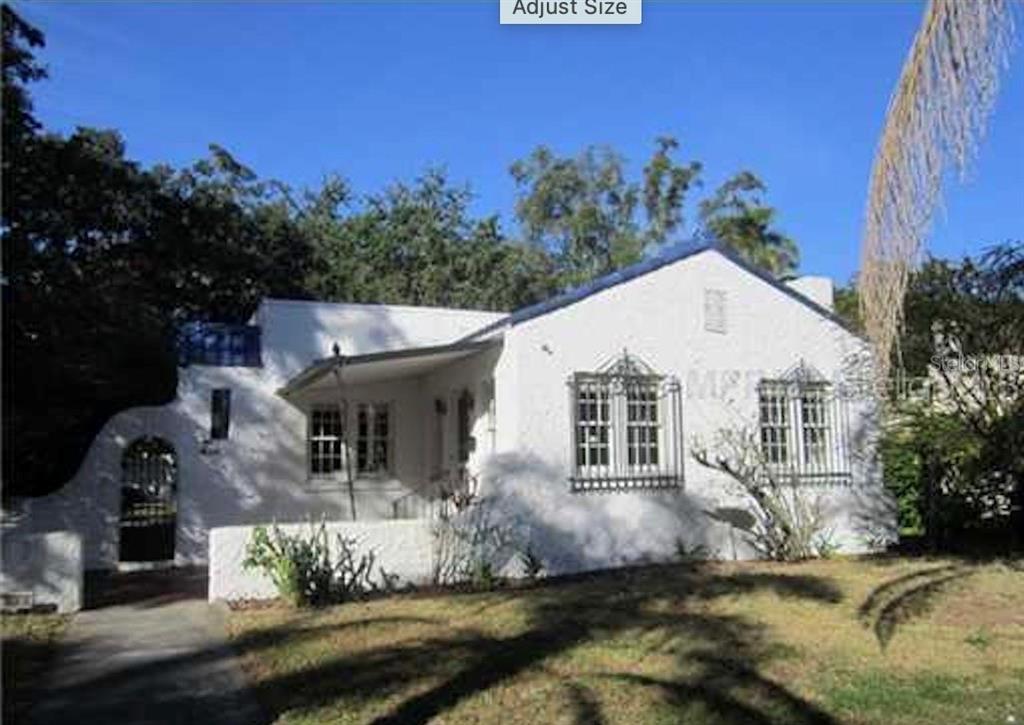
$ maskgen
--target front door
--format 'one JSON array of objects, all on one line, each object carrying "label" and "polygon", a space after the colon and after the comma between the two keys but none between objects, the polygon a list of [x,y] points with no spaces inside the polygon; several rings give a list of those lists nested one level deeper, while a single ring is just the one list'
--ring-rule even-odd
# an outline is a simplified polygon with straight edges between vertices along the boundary
[{"label": "front door", "polygon": [[159,438],[147,437],[138,439],[128,446],[122,458],[122,487],[120,529],[120,561],[125,562],[157,562],[173,560],[176,524],[177,457],[173,446]]}]

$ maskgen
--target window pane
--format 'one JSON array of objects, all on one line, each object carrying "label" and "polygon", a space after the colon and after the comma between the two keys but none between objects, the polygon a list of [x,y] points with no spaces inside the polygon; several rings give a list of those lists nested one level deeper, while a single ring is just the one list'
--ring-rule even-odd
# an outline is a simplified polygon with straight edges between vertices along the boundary
[{"label": "window pane", "polygon": [[342,470],[342,442],[343,436],[341,412],[336,408],[328,408],[324,407],[311,410],[309,418],[309,465],[311,474],[327,474]]}]

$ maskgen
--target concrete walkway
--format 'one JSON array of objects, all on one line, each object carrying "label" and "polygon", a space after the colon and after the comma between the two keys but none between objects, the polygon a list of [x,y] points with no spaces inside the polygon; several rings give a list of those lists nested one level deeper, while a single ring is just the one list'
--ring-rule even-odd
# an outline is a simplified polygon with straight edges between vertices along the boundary
[{"label": "concrete walkway", "polygon": [[222,609],[194,596],[167,596],[163,591],[149,598],[137,597],[127,603],[104,602],[101,607],[76,614],[63,640],[47,687],[40,693],[31,718],[36,725],[108,723],[112,725],[210,723],[257,725],[267,722],[245,682],[234,655],[227,642]]}]

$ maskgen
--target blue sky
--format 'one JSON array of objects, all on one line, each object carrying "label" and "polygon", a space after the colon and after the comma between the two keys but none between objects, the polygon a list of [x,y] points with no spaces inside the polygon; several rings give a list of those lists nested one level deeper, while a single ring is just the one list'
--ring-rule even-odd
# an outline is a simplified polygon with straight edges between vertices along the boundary
[{"label": "blue sky", "polygon": [[[68,131],[79,125],[117,128],[126,138],[129,154],[143,162],[185,164],[205,155],[208,143],[219,143],[260,174],[298,185],[316,184],[327,172],[340,172],[363,194],[397,179],[411,179],[431,165],[444,165],[454,180],[472,184],[476,214],[498,213],[509,227],[516,194],[507,167],[542,142],[566,154],[591,143],[609,144],[624,154],[637,174],[659,134],[673,134],[682,141],[681,157],[705,163],[705,193],[738,169],[750,168],[765,180],[782,229],[798,240],[803,254],[802,271],[846,279],[856,270],[867,180],[886,105],[924,7],[918,3],[645,2],[642,26],[499,26],[497,0],[473,3],[286,4],[282,3],[18,4],[19,11],[47,34],[48,46],[40,55],[52,77],[34,88],[38,115],[49,128]],[[953,179],[927,248],[945,257],[973,252],[1000,241],[1024,238],[1024,58],[1019,50],[1006,75],[983,148],[964,183]]]}]

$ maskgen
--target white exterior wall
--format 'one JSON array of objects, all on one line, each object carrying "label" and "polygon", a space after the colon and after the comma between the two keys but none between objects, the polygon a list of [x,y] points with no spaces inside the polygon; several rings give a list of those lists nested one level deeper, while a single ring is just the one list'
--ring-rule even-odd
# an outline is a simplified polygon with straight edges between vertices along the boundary
[{"label": "white exterior wall", "polygon": [[59,531],[42,534],[27,534],[17,531],[4,529],[0,535],[0,546],[2,550],[2,569],[0,573],[0,591],[7,593],[31,592],[34,605],[53,605],[60,614],[81,610],[83,600],[84,576],[82,542],[78,535],[68,531]]},{"label": "white exterior wall", "polygon": [[316,360],[331,356],[334,343],[339,344],[342,355],[349,356],[389,350],[423,347],[448,343],[465,336],[504,316],[500,313],[481,311],[387,305],[319,303],[268,299],[262,303],[253,318],[253,323],[262,326],[263,364],[268,374],[284,383]]},{"label": "white exterior wall", "polygon": [[[728,509],[746,505],[726,478],[698,465],[690,456],[695,435],[710,443],[719,429],[757,423],[757,382],[764,377],[777,377],[803,360],[831,380],[845,379],[862,366],[867,350],[863,342],[803,304],[709,250],[514,327],[506,333],[497,401],[501,431],[499,451],[487,464],[487,487],[507,514],[531,529],[532,545],[554,573],[673,557],[677,537],[725,558],[745,558],[754,553],[744,543],[742,533],[707,514],[728,515]],[[683,385],[685,484],[682,490],[572,494],[568,480],[571,468],[571,418],[567,382],[575,371],[594,371],[626,348],[662,374],[676,376]],[[850,404],[851,442],[855,449],[853,486],[821,488],[836,541],[847,551],[862,550],[888,527],[875,454],[871,404],[861,401]],[[728,332],[721,334],[704,331],[704,289],[726,291]]]},{"label": "white exterior wall", "polygon": [[[363,386],[345,393],[351,402],[391,402],[395,413],[394,477],[355,480],[352,491],[340,481],[311,480],[307,472],[306,413],[276,394],[287,380],[317,359],[330,355],[333,342],[338,341],[347,356],[375,352],[399,345],[426,346],[452,341],[502,316],[498,313],[368,305],[342,305],[270,300],[263,302],[253,320],[262,325],[262,368],[193,365],[179,370],[178,397],[166,406],[132,408],[111,418],[94,441],[74,478],[54,494],[20,502],[27,514],[16,526],[21,534],[68,530],[81,535],[87,569],[118,566],[122,455],[128,444],[142,436],[157,436],[173,444],[178,457],[177,523],[175,565],[206,564],[208,530],[214,527],[327,518],[335,520],[389,518],[393,501],[424,484],[421,380],[417,378]],[[229,440],[209,442],[211,390],[222,387],[232,389]]]},{"label": "white exterior wall", "polygon": [[432,473],[440,469],[454,469],[458,464],[458,399],[463,391],[469,391],[475,400],[470,435],[477,441],[466,465],[471,474],[477,474],[488,457],[496,452],[498,432],[496,398],[494,386],[497,364],[503,353],[500,346],[454,362],[423,378],[422,383],[426,416],[435,417],[434,401],[441,398],[447,402],[448,410],[445,420],[443,461],[437,461],[433,425],[422,427],[423,437],[424,463]]},{"label": "white exterior wall", "polygon": [[[176,447],[179,465],[176,564],[206,563],[208,531],[213,528],[318,519],[363,521],[391,517],[393,503],[413,491],[427,491],[439,465],[432,429],[435,397],[447,400],[444,467],[451,468],[457,452],[457,396],[462,389],[472,390],[476,403],[472,433],[477,443],[468,468],[480,474],[483,488],[530,538],[552,574],[673,556],[677,538],[729,559],[751,556],[742,534],[721,520],[729,510],[746,505],[727,479],[699,466],[689,457],[695,435],[711,443],[717,429],[756,422],[758,380],[776,377],[802,361],[834,381],[846,378],[860,370],[868,352],[863,342],[797,300],[717,254],[708,250],[505,330],[502,344],[422,375],[347,390],[349,401],[390,402],[394,405],[394,476],[357,482],[352,486],[310,481],[307,475],[305,412],[275,393],[285,382],[316,359],[328,356],[335,341],[346,355],[449,343],[501,317],[497,314],[420,308],[265,301],[253,318],[263,328],[263,368],[191,367],[180,371],[178,399],[166,406],[128,410],[111,419],[97,438],[75,478],[54,495],[28,502],[23,532],[74,531],[82,537],[87,569],[117,566],[122,452],[138,436],[160,436]],[[593,371],[625,349],[663,374],[678,377],[683,389],[685,484],[682,490],[572,494],[569,483],[572,433],[567,381],[575,371]],[[820,489],[830,506],[832,531],[845,550],[855,551],[891,533],[892,513],[880,487],[872,404],[863,401],[850,404],[854,451],[853,486]],[[230,439],[209,445],[210,391],[218,386],[232,389]],[[726,291],[726,334],[704,330],[704,289]]]},{"label": "white exterior wall", "polygon": [[785,282],[789,287],[802,294],[826,309],[832,311],[834,310],[834,289],[832,280],[828,277],[816,276],[804,276]]},{"label": "white exterior wall", "polygon": [[[425,520],[385,521],[330,523],[326,526],[328,541],[333,557],[337,555],[337,537],[354,540],[356,557],[372,552],[375,558],[372,579],[378,586],[382,585],[381,569],[397,578],[396,585],[428,583],[432,579],[433,565],[433,549],[430,522]],[[210,530],[210,551],[208,596],[211,601],[221,599],[229,601],[276,598],[278,594],[272,582],[259,571],[247,570],[242,566],[254,526],[234,526]],[[282,525],[284,533],[306,535],[310,532],[310,525]]]}]

